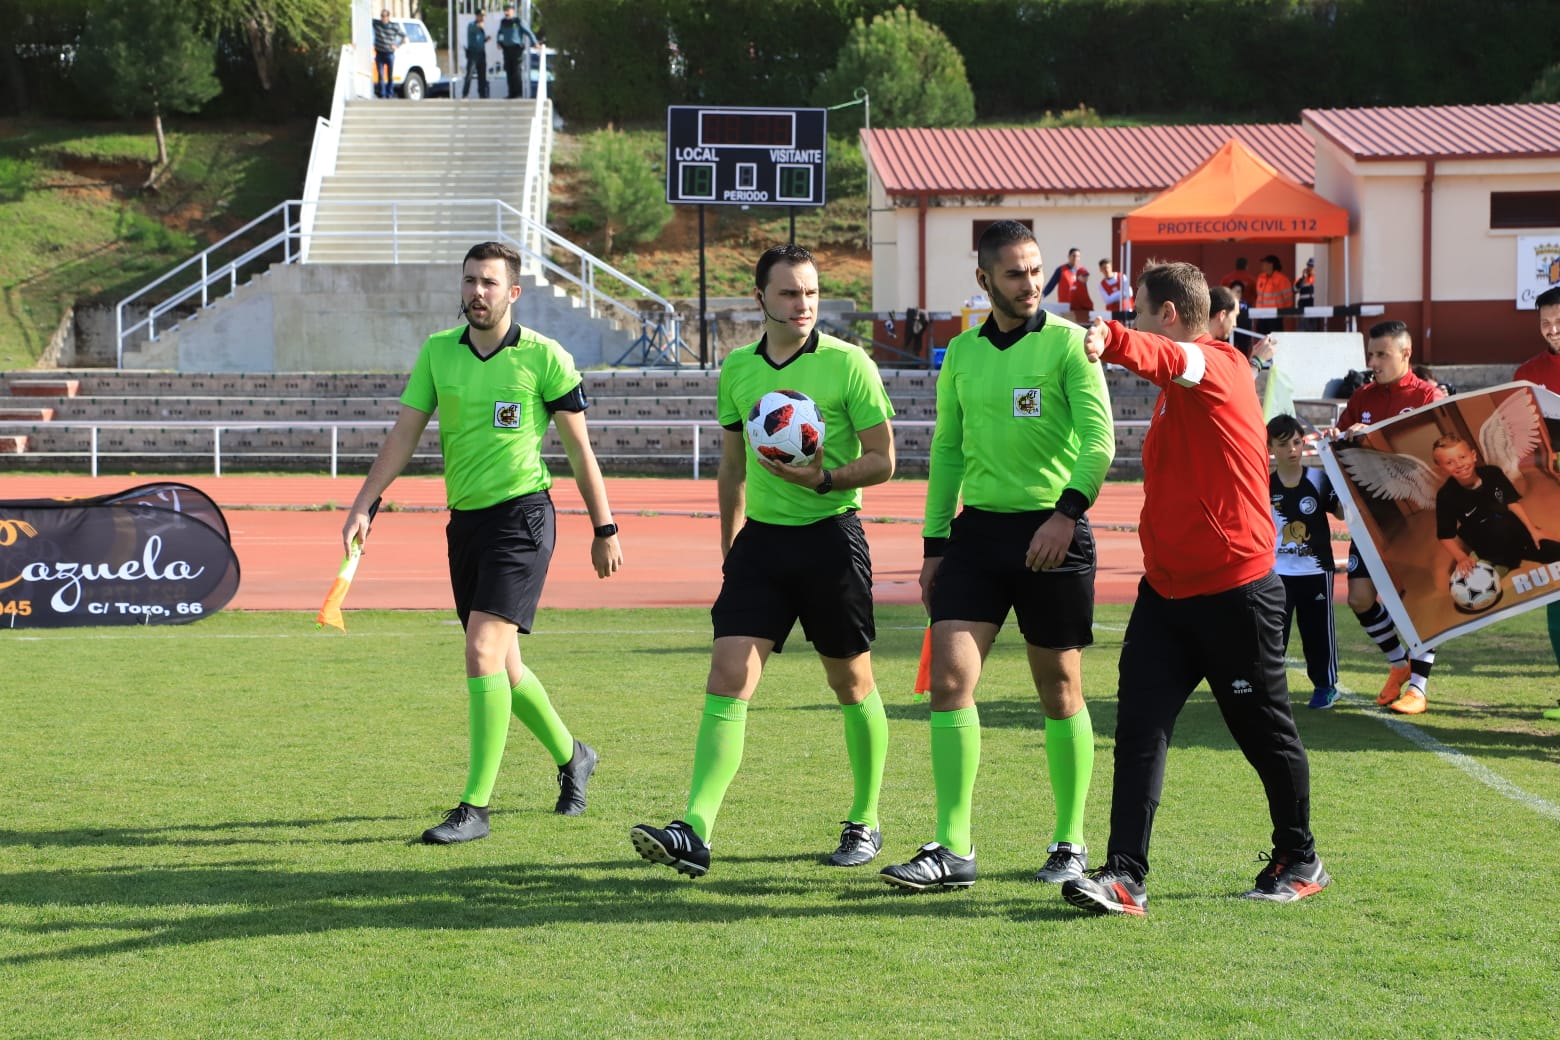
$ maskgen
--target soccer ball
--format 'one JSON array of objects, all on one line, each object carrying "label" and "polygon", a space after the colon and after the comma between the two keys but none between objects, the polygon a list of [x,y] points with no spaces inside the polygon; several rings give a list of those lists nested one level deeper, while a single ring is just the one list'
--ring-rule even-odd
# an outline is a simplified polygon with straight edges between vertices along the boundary
[{"label": "soccer ball", "polygon": [[1503,593],[1500,576],[1496,568],[1486,561],[1476,560],[1472,569],[1461,577],[1454,571],[1450,581],[1449,590],[1455,608],[1462,613],[1471,614],[1481,613],[1498,603]]},{"label": "soccer ball", "polygon": [[824,430],[815,402],[800,391],[784,389],[767,392],[752,407],[746,421],[746,432],[753,451],[761,457],[782,463],[805,465],[810,463],[822,446]]}]

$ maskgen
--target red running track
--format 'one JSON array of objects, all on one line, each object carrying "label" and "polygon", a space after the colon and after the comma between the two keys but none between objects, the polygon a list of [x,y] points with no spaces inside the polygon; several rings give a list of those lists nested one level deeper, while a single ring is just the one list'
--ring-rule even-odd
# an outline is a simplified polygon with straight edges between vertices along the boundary
[{"label": "red running track", "polygon": [[[715,480],[611,478],[606,480],[625,555],[625,568],[609,579],[597,579],[589,562],[590,524],[573,481],[566,477],[555,482],[552,493],[558,512],[558,544],[541,604],[550,608],[708,606],[718,592],[720,577],[718,505]],[[0,477],[0,500],[101,495],[163,479],[197,486],[222,507],[241,566],[241,584],[230,608],[258,610],[317,610],[341,561],[340,528],[362,478],[211,476],[42,477],[12,475]],[[453,609],[445,564],[443,483],[440,477],[401,477],[388,490],[348,600],[348,608]],[[925,481],[895,481],[865,490],[862,514],[873,557],[878,602],[917,604]],[[1102,603],[1131,603],[1141,571],[1141,555],[1135,530],[1142,503],[1141,484],[1108,484],[1090,513],[1098,548],[1097,600]]]}]

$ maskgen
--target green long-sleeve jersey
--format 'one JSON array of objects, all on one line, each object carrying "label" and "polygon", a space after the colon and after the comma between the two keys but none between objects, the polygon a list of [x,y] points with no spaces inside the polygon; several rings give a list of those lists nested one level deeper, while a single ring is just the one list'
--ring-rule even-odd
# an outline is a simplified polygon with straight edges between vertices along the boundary
[{"label": "green long-sleeve jersey", "polygon": [[1083,349],[1084,329],[1043,310],[1021,328],[1002,334],[991,317],[978,329],[965,330],[949,343],[937,384],[937,419],[930,452],[930,472],[923,534],[928,538],[946,538],[962,493],[963,504],[995,512],[1022,512],[1054,507],[1064,491],[1073,489],[1092,505],[1113,459],[1115,444],[1111,409],[1102,366],[1088,362]]}]

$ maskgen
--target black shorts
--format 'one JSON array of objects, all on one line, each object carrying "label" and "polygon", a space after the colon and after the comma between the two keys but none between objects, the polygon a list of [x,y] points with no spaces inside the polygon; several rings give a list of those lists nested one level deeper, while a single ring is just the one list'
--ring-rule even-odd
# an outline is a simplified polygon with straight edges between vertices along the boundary
[{"label": "black shorts", "polygon": [[1360,553],[1355,542],[1351,539],[1349,546],[1347,560],[1347,580],[1363,579],[1375,582],[1375,577],[1371,572]]},{"label": "black shorts", "polygon": [[951,620],[982,622],[1002,626],[1011,608],[1015,615],[1026,643],[1055,651],[1091,646],[1094,600],[1095,548],[1087,518],[1079,519],[1066,557],[1059,567],[1046,571],[1032,571],[1024,564],[1029,544],[1037,528],[1051,516],[1051,510],[1001,514],[968,506],[953,520],[943,561],[937,572],[930,605],[932,622]]},{"label": "black shorts", "polygon": [[541,491],[476,510],[452,510],[446,530],[450,577],[457,613],[464,628],[473,610],[489,613],[513,622],[522,633],[530,633],[555,544],[555,512],[547,491]]},{"label": "black shorts", "polygon": [[715,638],[742,636],[772,640],[779,653],[796,620],[801,621],[805,637],[821,656],[847,659],[869,650],[875,637],[870,553],[861,524],[853,511],[806,525],[792,526],[747,521],[736,536],[723,565],[723,585],[711,611]]}]

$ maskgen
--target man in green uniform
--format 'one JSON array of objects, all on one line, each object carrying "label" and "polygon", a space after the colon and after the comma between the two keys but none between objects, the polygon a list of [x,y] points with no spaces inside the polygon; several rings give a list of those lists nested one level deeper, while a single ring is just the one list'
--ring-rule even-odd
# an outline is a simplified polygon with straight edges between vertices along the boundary
[{"label": "man in green uniform", "polygon": [[[859,518],[860,488],[887,480],[893,471],[892,408],[876,367],[861,349],[817,332],[818,272],[810,252],[791,244],[768,249],[756,265],[755,296],[765,316],[763,338],[726,356],[718,385],[718,415],[725,432],[718,476],[724,583],[711,612],[715,639],[695,753],[690,796],[685,816],[663,828],[639,824],[629,834],[640,856],[698,878],[710,868],[710,837],[721,803],[743,757],[747,708],[770,652],[780,652],[797,618],[820,657],[829,684],[841,705],[854,792],[838,847],[825,861],[834,866],[857,866],[871,861],[882,847],[877,805],[887,747],[887,717],[873,677],[869,648],[874,637],[871,561]],[[824,427],[821,450],[809,465],[780,464],[749,451],[743,421],[766,391],[797,390],[814,400]]]},{"label": "man in green uniform", "polygon": [[520,295],[520,257],[505,244],[489,242],[472,247],[463,262],[462,298],[466,324],[430,336],[423,345],[402,396],[400,413],[373,463],[343,526],[343,544],[365,543],[369,534],[369,509],[408,463],[432,414],[437,408],[450,519],[447,529],[449,567],[457,612],[465,630],[465,657],[470,709],[470,756],[467,783],[459,804],[421,838],[430,845],[463,842],[488,836],[488,806],[504,750],[511,710],[548,751],[558,768],[559,795],[554,811],[577,816],[586,808],[586,784],[598,761],[595,750],[574,738],[553,707],[541,682],[522,662],[517,633],[529,633],[554,546],[555,520],[541,446],[549,421],[554,421],[595,530],[590,556],[598,577],[611,576],[624,561],[604,484],[586,432],[584,387],[570,355],[556,342],[514,322],[510,307]]},{"label": "man in green uniform", "polygon": [[[937,419],[931,447],[921,588],[932,625],[930,736],[937,814],[936,837],[906,863],[883,869],[883,881],[910,890],[969,887],[977,877],[971,833],[971,807],[980,751],[980,728],[974,693],[984,659],[1010,609],[1015,611],[1045,718],[1046,756],[1056,808],[1055,835],[1035,880],[1057,884],[1081,876],[1087,861],[1081,826],[1093,759],[1092,727],[1081,689],[1081,650],[1092,643],[1095,551],[1085,513],[1099,492],[1114,453],[1113,422],[1103,372],[1083,354],[1084,329],[1041,308],[1043,270],[1039,248],[1027,226],[1002,220],[985,230],[978,245],[977,282],[992,302],[992,313],[980,328],[966,330],[949,343],[937,385]],[[962,493],[963,511],[953,516]]]}]

